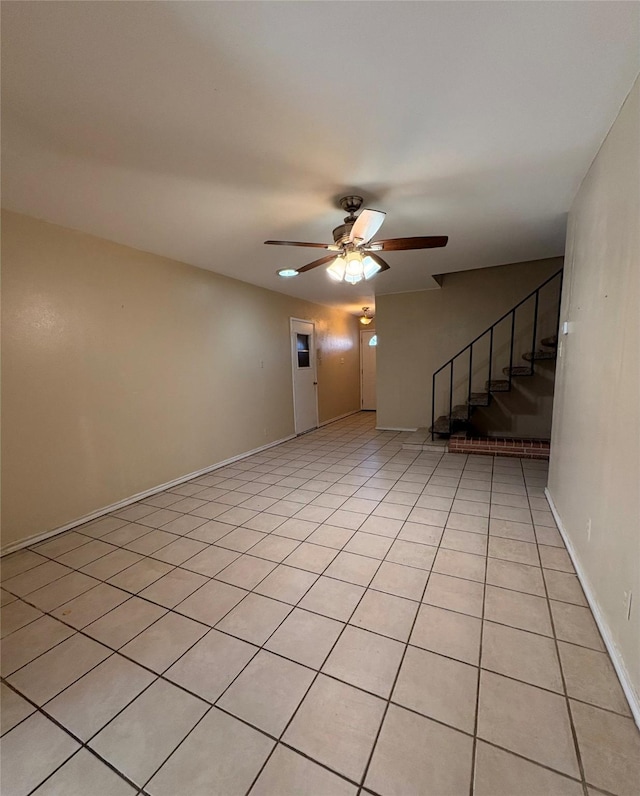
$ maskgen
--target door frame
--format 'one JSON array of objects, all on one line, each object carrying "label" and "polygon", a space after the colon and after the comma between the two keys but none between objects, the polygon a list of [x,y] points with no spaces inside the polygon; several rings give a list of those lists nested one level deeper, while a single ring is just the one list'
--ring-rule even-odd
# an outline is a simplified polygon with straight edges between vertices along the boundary
[{"label": "door frame", "polygon": [[[319,427],[318,396],[318,390],[316,336],[316,326],[315,321],[294,317],[290,317],[289,322],[289,354],[291,362],[291,370],[292,384],[294,433],[297,435],[313,430]],[[295,322],[308,324],[312,326],[312,344],[310,347],[310,357],[312,365],[313,379],[316,387],[315,392],[315,427],[302,432],[298,431],[297,426],[296,399],[296,388],[295,384],[296,372],[296,358],[294,357],[293,338],[293,328]]]},{"label": "door frame", "polygon": [[[376,402],[376,410],[363,410],[364,386],[364,360],[363,353],[364,349],[363,342],[363,336],[368,333],[376,334],[376,330],[367,328],[359,330],[360,334],[360,411],[377,411],[377,400]],[[377,366],[376,368],[376,377],[377,375]],[[377,351],[376,356],[377,358]]]}]

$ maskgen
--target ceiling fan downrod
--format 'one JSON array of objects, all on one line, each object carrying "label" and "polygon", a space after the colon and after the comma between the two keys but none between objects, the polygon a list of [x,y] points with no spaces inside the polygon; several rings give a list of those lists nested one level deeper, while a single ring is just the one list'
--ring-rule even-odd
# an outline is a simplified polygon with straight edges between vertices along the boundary
[{"label": "ceiling fan downrod", "polygon": [[355,215],[361,207],[363,202],[363,197],[355,195],[342,197],[339,201],[340,207],[349,214],[349,217],[344,219],[346,224],[355,220]]},{"label": "ceiling fan downrod", "polygon": [[363,201],[363,197],[355,195],[347,196],[340,199],[339,203],[342,209],[349,214],[344,219],[344,223],[333,229],[333,236],[335,244],[343,245],[347,243],[350,235],[351,229],[356,220],[356,212],[361,208]]}]

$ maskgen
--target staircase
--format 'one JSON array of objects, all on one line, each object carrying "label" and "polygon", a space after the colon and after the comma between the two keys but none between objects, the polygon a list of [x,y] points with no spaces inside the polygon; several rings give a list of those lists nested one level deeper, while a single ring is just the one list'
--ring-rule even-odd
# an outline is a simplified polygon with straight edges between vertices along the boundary
[{"label": "staircase", "polygon": [[[546,280],[437,370],[432,376],[432,416],[429,431],[432,441],[465,435],[473,430],[472,416],[479,407],[489,407],[496,393],[510,393],[517,380],[530,378],[535,374],[536,363],[557,359],[557,333],[538,339],[540,334],[552,330],[557,332],[559,322],[560,294],[562,283],[562,269]],[[517,344],[528,347],[521,355],[522,364],[513,359]],[[503,378],[494,378],[500,372]],[[545,310],[541,313],[542,303]]]}]

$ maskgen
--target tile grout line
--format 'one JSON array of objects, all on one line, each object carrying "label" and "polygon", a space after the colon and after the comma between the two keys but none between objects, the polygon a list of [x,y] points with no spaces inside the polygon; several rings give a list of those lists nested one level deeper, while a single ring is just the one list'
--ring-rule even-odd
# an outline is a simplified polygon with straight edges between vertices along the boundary
[{"label": "tile grout line", "polygon": [[[367,592],[368,587],[365,586],[361,595],[345,622],[342,629],[334,641],[308,687],[299,703],[287,722],[279,737],[278,744],[276,744],[258,771],[245,795],[248,796],[250,792],[266,767],[279,743],[281,742],[307,696],[320,676],[322,668],[326,663],[333,651],[336,647],[349,624],[359,607]],[[371,583],[382,565],[384,558],[379,563],[369,582]],[[348,777],[349,782],[355,782]],[[341,774],[342,778],[346,775]]]},{"label": "tile grout line", "polygon": [[[350,621],[353,617],[358,609],[367,592],[368,587],[365,586],[361,595],[351,612],[344,623],[341,630],[328,651],[319,667],[315,672],[314,677],[295,710],[289,719],[285,727],[279,737],[278,743],[284,743],[282,740],[288,729],[294,719],[306,697],[317,680],[322,672],[322,669],[331,655],[349,625]],[[270,758],[277,747],[276,745],[269,756],[265,761],[263,765],[256,775],[247,793],[247,796],[264,769],[268,763]],[[375,572],[372,576],[370,582],[372,582],[385,559],[380,559]],[[351,783],[356,784],[354,780],[347,778]],[[324,764],[331,772],[333,770]],[[344,773],[339,775],[344,778]],[[310,756],[309,759],[314,760]],[[348,685],[353,685],[349,683]]]},{"label": "tile grout line", "polygon": [[[264,651],[273,654],[277,654],[265,649],[265,646],[272,637],[290,616],[298,605],[298,604],[311,589],[319,579],[322,575],[322,572],[309,586],[305,591],[305,592],[293,606],[291,606],[291,609],[286,615],[278,624],[261,645],[257,647],[256,651],[249,661],[248,661],[227,685],[224,689],[216,698],[212,704],[211,702],[211,708],[207,711],[205,715],[208,715],[210,711],[215,708],[222,711],[226,714],[231,716],[235,719],[241,721],[248,726],[255,729],[273,739],[274,739],[274,736],[262,729],[257,727],[244,719],[226,710],[225,708],[221,707],[217,704],[218,702],[232,686],[236,681],[244,672],[251,663],[257,656],[261,651]],[[184,737],[180,743],[162,763],[156,770],[146,781],[144,786],[146,786],[151,780],[165,764],[169,759],[186,740],[189,735],[195,730],[196,724],[188,734]],[[253,589],[246,594],[241,601],[231,608],[229,610],[224,616],[220,618],[216,624],[218,624],[246,599],[249,594],[253,594],[254,593]],[[263,765],[263,767],[265,766],[273,753],[273,752],[277,747],[279,742],[279,738],[275,738],[276,743],[275,744]],[[298,704],[298,708],[299,707],[311,687],[315,681],[316,677],[314,677]],[[271,573],[270,571],[256,586],[260,585]],[[178,660],[189,652],[191,648],[185,651],[182,656],[175,661],[174,663],[178,663]],[[284,734],[285,731],[293,717],[293,715],[287,724],[280,737]],[[222,632],[234,638],[239,638],[230,633],[228,634],[223,631],[217,631]],[[267,597],[264,595],[257,595],[262,596],[266,599],[275,599],[273,598]],[[247,642],[246,639],[239,639],[239,640],[252,644],[252,642]],[[165,672],[174,665],[173,663],[165,670]],[[336,644],[342,632],[342,630],[335,642]],[[299,665],[303,665],[296,661],[291,661]],[[324,568],[326,569],[330,566],[331,562]],[[279,656],[287,660],[291,660],[283,656]],[[316,676],[319,674],[319,670],[315,672]],[[212,630],[218,629],[214,626]],[[299,545],[294,549],[298,549]],[[284,604],[289,605],[288,602]],[[294,716],[297,709],[293,714]],[[365,590],[362,596],[364,596]],[[204,719],[204,715],[201,720]]]},{"label": "tile grout line", "polygon": [[[15,597],[16,600],[28,603],[37,609],[43,611],[40,607],[34,603],[28,601],[28,597],[36,591],[47,587],[61,580],[74,572],[80,574],[84,575],[97,581],[96,586],[91,587],[85,591],[78,594],[55,607],[55,610],[80,597],[90,592],[100,584],[104,584],[123,591],[132,596],[139,596],[143,591],[156,583],[160,580],[178,569],[205,577],[210,580],[217,579],[218,575],[236,561],[233,561],[226,565],[220,570],[213,575],[205,575],[204,573],[189,569],[184,566],[188,561],[204,552],[207,548],[214,547],[218,549],[225,550],[232,552],[238,553],[237,559],[246,554],[250,554],[251,549],[266,539],[260,539],[244,551],[235,550],[218,545],[217,542],[211,543],[205,543],[207,547],[188,559],[179,564],[173,564],[168,562],[164,562],[160,559],[155,559],[152,554],[146,554],[135,553],[127,548],[114,545],[117,549],[133,553],[140,556],[140,561],[135,562],[125,567],[107,580],[102,579],[84,572],[82,569],[77,569],[64,564],[70,571],[54,579],[32,591],[25,594],[20,595],[10,591],[4,586],[6,592]],[[142,562],[146,558],[163,563],[172,568],[168,572],[161,574],[154,580],[144,586],[138,592],[133,592],[121,586],[117,586],[109,582],[110,579],[128,570]],[[288,555],[290,555],[304,542],[328,549],[335,550],[339,552],[350,552],[344,550],[345,546],[349,543],[350,539],[340,548],[331,547],[315,542],[308,542],[308,537],[301,540],[294,539],[277,534],[275,531],[265,533],[265,536],[275,536],[279,538],[287,539],[300,542]],[[540,567],[511,559],[507,559],[496,556],[488,556],[493,560],[502,561],[508,563],[518,564],[522,566],[529,566],[538,569],[550,569],[551,571],[560,572],[568,574],[573,574],[566,570]],[[364,533],[383,538],[390,538],[399,539],[399,536],[393,537],[387,537],[372,531],[363,531],[344,528],[340,530],[351,531],[352,538],[355,533]],[[260,556],[255,556],[262,560],[269,561],[273,563],[285,565],[303,571],[313,571],[311,570],[305,570],[301,567],[291,564],[286,564],[286,558],[280,561],[276,561]],[[523,544],[529,544],[539,546],[534,542],[527,542],[523,540],[515,540],[508,537],[498,537],[497,534],[489,534],[487,539],[498,538],[519,542]],[[523,592],[519,590],[504,586],[494,584],[494,587],[510,591],[517,591],[518,593],[529,594],[533,596],[539,596],[529,592]],[[448,548],[444,545],[443,549],[447,549],[456,552],[462,552],[467,555],[474,555],[481,559],[484,556],[466,551],[461,551],[455,548]],[[465,580],[471,580],[471,582],[478,582],[460,575],[450,575],[447,573],[437,573],[450,577],[456,577]],[[557,599],[556,601],[576,605],[583,607],[580,603],[571,603],[570,601]],[[374,556],[370,556],[365,553],[354,553],[354,555],[359,555],[368,558],[375,558]],[[460,533],[473,533],[477,536],[485,536],[485,534],[473,532],[456,531]],[[411,542],[414,544],[420,544],[427,547],[436,547],[433,545],[429,545],[423,542]],[[56,559],[47,557],[48,562],[59,563]],[[439,526],[424,525],[424,527],[435,528],[433,529],[440,530]],[[111,554],[112,551],[94,560],[97,561]],[[406,567],[421,569],[410,564],[402,564]],[[237,526],[229,533],[242,528],[244,526]],[[203,584],[196,588],[192,594],[206,584]],[[555,549],[561,550],[564,548],[552,546]],[[38,564],[33,569],[44,564]],[[23,574],[32,570],[25,570]],[[544,547],[548,547],[548,545],[541,545]],[[470,517],[475,515],[466,515]],[[340,578],[334,578],[334,579],[340,580]],[[145,597],[141,599],[150,599]],[[312,531],[311,535],[316,531]],[[90,564],[95,562],[88,562]],[[15,628],[18,630],[22,628]],[[444,527],[442,530],[446,530]],[[26,625],[20,626],[25,627]]]},{"label": "tile grout line", "polygon": [[[250,548],[246,551],[242,551],[241,555],[243,555],[247,553],[248,553],[251,548]],[[171,572],[178,568],[179,568],[180,565],[176,566],[173,566],[175,567],[171,570],[169,571]],[[279,562],[275,562],[277,566],[284,563],[285,562],[281,561]],[[161,606],[166,610],[173,610],[173,608],[167,609],[167,606]],[[153,558],[153,554],[149,555],[145,556],[148,558]],[[301,545],[304,540],[300,540],[300,543],[295,549]],[[344,547],[348,544],[348,540],[343,547],[342,549],[344,549]],[[356,532],[355,530],[352,534],[352,538],[353,536]],[[396,539],[398,538],[398,535],[397,535],[393,538]],[[319,575],[323,573],[315,573],[313,574],[317,574]],[[405,471],[409,468],[405,468],[404,472],[407,472]],[[419,608],[422,603],[420,603],[420,605],[418,606],[418,610]],[[547,597],[547,601],[549,601],[548,595]],[[178,534],[179,538],[183,538],[185,537],[180,537]],[[329,564],[328,564],[327,567],[331,565]],[[148,599],[146,598],[140,598],[143,599]],[[264,576],[267,577],[268,577],[268,575]],[[302,505],[306,505],[308,504],[304,504]],[[291,565],[287,565],[285,566],[289,566]],[[380,566],[379,564],[378,568],[379,570],[379,566]],[[302,571],[306,571],[308,570],[304,570]],[[166,616],[166,612],[164,615]],[[353,686],[356,687],[357,689],[357,686]],[[368,515],[371,516],[371,515],[372,514]],[[311,587],[312,586],[308,587],[311,588]],[[377,501],[380,502],[382,501]],[[336,548],[331,548],[334,549]],[[360,555],[362,554],[357,554]],[[430,573],[429,576],[430,578]],[[23,598],[18,598],[21,599]],[[140,631],[143,632],[145,631]],[[208,630],[207,633],[209,632]],[[421,715],[423,714],[418,714]],[[248,725],[251,726],[253,725]],[[374,477],[373,475],[372,477]],[[321,492],[320,494],[322,494]],[[171,543],[173,543],[172,541]],[[293,550],[292,552],[294,552]],[[269,572],[268,574],[270,574]],[[348,580],[347,582],[349,582]],[[313,585],[312,583],[311,585]],[[271,597],[270,599],[272,599]],[[223,630],[222,632],[224,632]],[[185,652],[184,654],[186,654]],[[275,654],[277,654],[276,652]],[[173,665],[172,663],[171,665]],[[328,676],[330,676],[329,674]],[[337,677],[336,679],[338,679]],[[369,693],[368,691],[367,693]],[[415,459],[414,460],[415,462]],[[214,577],[215,579],[215,576]],[[286,620],[286,617],[285,618]],[[366,631],[366,628],[365,629]],[[517,757],[517,754],[516,755]]]},{"label": "tile grout line", "polygon": [[[358,796],[362,794],[369,771],[388,712],[393,694],[409,648],[409,643],[415,627],[423,602],[433,570],[434,565],[438,554],[446,526],[446,521],[443,529],[429,573],[422,592],[421,598],[411,624],[403,652],[390,689],[379,725],[359,783],[359,789]],[[447,522],[451,513],[452,509],[450,508],[447,514]],[[442,460],[443,456],[442,454],[434,471]]]},{"label": "tile grout line", "polygon": [[477,756],[477,747],[480,704],[480,694],[483,657],[483,648],[485,624],[486,591],[488,568],[489,547],[490,533],[489,535],[493,488],[493,477],[495,462],[495,458],[492,463],[492,472],[489,495],[490,500],[489,507],[488,534],[486,552],[484,567],[484,579],[482,585],[482,604],[480,622],[480,637],[478,655],[478,668],[476,686],[476,702],[475,706],[473,740],[472,747],[471,770],[469,796],[473,796],[475,789],[475,783]]},{"label": "tile grout line", "polygon": [[[570,728],[573,745],[583,790],[585,796],[589,796],[585,772],[576,729],[571,709],[564,669],[560,653],[559,643],[552,609],[546,581],[543,570],[543,587],[545,591],[547,608],[553,635],[552,636],[563,689],[564,701]],[[537,552],[541,569],[544,570],[540,553],[539,546]]]},{"label": "tile grout line", "polygon": [[[45,711],[30,700],[31,699],[26,698],[29,703],[34,705],[34,708],[35,706],[37,712],[41,713],[50,719],[66,733],[70,735],[75,738],[77,737],[67,729],[60,724],[59,723],[57,720],[53,719],[53,717],[49,716]],[[155,675],[156,679],[151,682],[146,688],[132,700],[120,711],[115,715],[119,715],[122,712],[136,699],[145,691],[153,685],[153,683],[157,681],[157,679],[160,679],[155,672],[151,672]],[[61,765],[52,772],[51,773],[49,776],[52,776],[55,772],[56,771],[64,765],[70,758],[67,758]],[[94,734],[91,738],[90,740],[94,737],[105,728],[103,727],[95,733]],[[108,761],[103,761],[108,763],[109,768],[113,768],[113,770],[115,771],[119,771],[113,767]],[[11,686],[12,690],[13,690],[17,693],[18,693],[25,698],[21,693],[12,686]],[[91,749],[91,751],[94,755],[100,759],[102,759],[100,756]],[[87,635],[81,632],[83,631],[73,628],[77,631],[76,632],[82,633],[81,634],[86,636]],[[84,674],[82,675],[73,682],[76,682],[84,676]],[[41,781],[40,783],[36,785],[36,789],[38,786],[39,788],[42,783]],[[115,719],[115,716],[107,723],[108,724]],[[133,781],[132,781],[125,777],[125,779],[133,784]],[[204,715],[207,715],[209,711],[209,708],[205,713]],[[87,745],[81,742],[79,743],[81,743],[83,747]],[[135,785],[136,788],[140,787],[136,785]],[[75,754],[71,756],[72,757],[76,755]],[[54,647],[57,646],[59,645],[54,645]],[[56,695],[51,699],[55,698]],[[7,685],[11,685],[10,684],[7,683]],[[173,685],[176,685],[174,682]],[[114,610],[116,609],[112,609],[110,610]],[[67,624],[65,623],[63,622],[63,624]],[[37,656],[35,657],[39,657],[41,656]],[[166,762],[166,760],[162,763]],[[233,607],[232,609],[229,610],[233,610]],[[197,698],[201,699],[200,697]],[[93,639],[92,639],[92,640],[96,641]],[[35,660],[35,659],[36,658],[32,659]],[[30,660],[29,664],[31,662]],[[201,717],[204,718],[204,717],[205,716]],[[102,645],[105,646],[107,645]],[[112,656],[107,656],[110,657]],[[142,667],[145,668],[147,667]],[[169,668],[171,667],[166,667]],[[65,690],[67,689],[62,689]],[[26,722],[26,717],[25,720]],[[18,722],[21,723],[23,722]],[[79,751],[81,750],[76,750]],[[49,778],[48,776],[47,779]],[[54,616],[53,618],[55,618]],[[59,619],[58,621],[60,621]],[[142,630],[141,632],[143,632]],[[62,643],[61,641],[60,643]],[[25,665],[27,665],[26,663]],[[172,663],[171,665],[173,665]],[[21,666],[20,668],[22,668]],[[93,668],[95,668],[94,666]],[[162,679],[164,679],[163,677]],[[68,685],[67,687],[69,687]],[[105,726],[107,726],[106,724]],[[250,724],[249,726],[251,726]],[[13,727],[12,729],[14,729]],[[87,748],[89,748],[88,746]],[[121,772],[117,772],[119,773]],[[31,792],[33,792],[32,790]],[[364,596],[364,593],[363,594]],[[175,749],[174,750],[175,752]],[[173,755],[173,752],[172,753]]]},{"label": "tile grout line", "polygon": [[[128,643],[136,638],[147,630],[163,618],[165,618],[168,613],[172,612],[172,609],[168,609],[164,606],[159,605],[158,607],[165,609],[165,613],[145,628],[144,628],[136,634],[130,639],[117,649],[109,646],[103,642],[83,632],[85,628],[74,628],[74,626],[67,626],[86,637],[93,641],[95,641],[103,646],[120,655],[124,658],[144,668],[149,671],[157,677],[158,676],[163,677],[164,672],[173,666],[178,660],[189,652],[191,648],[201,640],[207,635],[208,635],[211,629],[215,629],[224,634],[232,637],[237,638],[242,641],[247,641],[239,637],[235,636],[227,631],[221,630],[214,626],[208,625],[197,620],[192,619],[192,618],[182,614],[178,614],[181,616],[186,616],[184,617],[191,621],[195,621],[198,624],[202,624],[202,626],[207,628],[207,630],[202,637],[195,642],[188,648],[184,651],[181,656],[166,667],[160,675],[154,670],[149,668],[135,659],[131,658],[127,655],[122,650]],[[50,650],[48,650],[43,653],[25,664],[21,667],[13,672],[8,676],[11,676],[21,669],[27,666],[32,662],[43,655]],[[81,679],[82,675],[67,686],[60,692],[52,697],[52,699],[62,693],[68,688],[72,685],[76,683],[78,679]],[[359,628],[366,632],[372,633],[375,635],[381,635],[387,638],[392,638],[382,634],[375,632],[377,631],[372,631],[367,628]],[[500,674],[508,679],[526,684],[526,682],[518,679],[519,678],[512,677],[508,675]],[[286,656],[276,652],[272,652],[272,653],[284,659],[289,660],[295,663],[299,663],[292,659],[291,659]],[[183,686],[179,686],[188,693],[190,693],[201,699],[203,698],[198,694],[190,691]],[[535,686],[549,693],[556,694],[558,693],[556,692],[541,686]],[[601,709],[616,715],[626,715],[624,714],[620,714],[615,711],[605,708],[601,708]],[[264,597],[267,599],[275,600],[277,602],[284,602],[281,600],[276,599],[278,598],[269,597],[265,595],[258,595]],[[125,603],[122,603],[116,606],[108,612],[102,616],[104,616],[122,606]],[[451,660],[458,660],[442,653],[436,653],[441,656]],[[359,686],[352,686],[367,693],[372,693],[363,688]],[[326,675],[341,682],[347,682],[341,680],[337,677],[333,675]],[[53,649],[61,644],[69,638],[68,636],[67,639],[64,639],[56,645],[49,649]],[[316,614],[315,612],[310,610],[306,608],[301,608],[298,610],[302,610]],[[303,595],[293,607],[298,607],[298,604],[302,598],[303,599],[304,595]],[[576,700],[585,704],[593,704],[582,700]],[[228,613],[232,611],[235,607],[241,603],[237,603],[233,608],[229,609]],[[541,635],[534,633],[531,631],[523,630],[523,632],[530,632],[534,635]],[[495,623],[497,624],[501,624],[501,626],[511,627],[513,626],[507,625],[502,625],[502,623]],[[429,604],[420,601],[419,606],[423,604]],[[331,565],[329,564],[325,567],[325,571]],[[271,574],[272,573],[268,573],[263,580]],[[441,722],[446,726],[450,726],[445,723],[446,722]],[[361,587],[366,589],[372,587],[371,586],[367,587]],[[592,649],[587,647],[580,647],[586,649]],[[319,577],[324,573],[321,573],[317,575]],[[425,715],[419,713],[419,711],[414,711],[421,715]],[[412,599],[405,597],[401,599]],[[292,605],[289,603],[283,603],[287,605]],[[550,638],[547,636],[541,636],[545,638]],[[311,584],[309,588],[310,589],[314,584]],[[391,594],[391,596],[398,596],[400,595],[395,595]],[[316,615],[322,616],[326,615],[320,614]],[[223,617],[217,621],[222,621]],[[58,620],[65,624],[63,620]],[[384,560],[381,560],[381,563],[384,563]],[[349,583],[351,582],[345,581],[340,581]],[[383,592],[382,593],[389,594],[391,593]],[[100,664],[96,664],[96,667],[91,667],[95,668]],[[580,645],[572,645],[575,646],[582,646]],[[423,648],[418,647],[419,650]],[[487,669],[487,671],[493,671],[488,669]],[[170,683],[174,681],[169,680]],[[376,693],[372,695],[377,696]],[[451,610],[449,609],[442,609],[445,610]],[[357,583],[352,585],[358,585]],[[247,593],[253,593],[252,591]],[[415,644],[410,646],[416,646]],[[178,685],[175,682],[174,685]],[[318,580],[316,579],[314,583]],[[467,615],[466,613],[462,615]],[[287,617],[285,617],[284,622]],[[85,674],[89,673],[87,671]],[[239,602],[241,602],[245,599],[244,599]],[[411,601],[418,602],[413,600]],[[346,684],[353,685],[348,683]],[[151,601],[145,600],[149,602]],[[276,632],[274,629],[274,633]],[[452,729],[456,729],[455,727]],[[87,627],[88,625],[84,626]],[[459,730],[462,732],[464,731]],[[426,585],[425,588],[426,591]],[[313,573],[316,574],[318,573]],[[129,600],[125,601],[126,602]],[[151,603],[154,604],[156,603]],[[54,618],[56,617],[51,617]],[[91,624],[93,623],[88,623]],[[569,643],[571,642],[566,642]],[[110,657],[112,656],[107,656]],[[499,674],[501,673],[496,673]],[[204,700],[207,701],[209,700]]]},{"label": "tile grout line", "polygon": [[[155,680],[150,683],[135,697],[116,714],[102,727],[94,733],[95,734],[83,744],[85,746],[114,719],[124,711],[127,707],[147,690],[152,685],[158,680],[161,679],[195,697],[209,705],[209,707],[214,707],[215,705],[197,694],[174,682],[166,679],[163,675],[159,675],[146,667],[141,667],[155,675]],[[482,741],[494,747],[502,750],[510,754],[527,761],[533,763],[538,766],[576,782],[581,782],[563,772],[559,771],[539,762],[526,757],[518,753],[501,746],[491,741]],[[473,737],[470,733],[448,724],[440,720],[422,713],[412,708],[391,701],[391,703],[423,718],[426,718],[438,724],[468,736]],[[25,696],[11,684],[6,683],[13,691],[21,696],[31,704],[33,704],[37,712],[42,713],[49,718],[68,734],[72,735],[74,739],[78,738],[73,733],[58,722],[54,717],[47,713],[45,709],[46,705],[40,708],[29,698]],[[281,740],[280,739],[279,743],[309,759],[341,777],[346,779],[353,784],[357,784],[356,782],[335,771],[320,761],[310,757],[305,753]],[[246,720],[229,712],[224,708],[216,706],[221,711],[257,731],[265,735],[273,740],[278,740],[276,737],[271,735],[264,730],[252,724]],[[380,698],[378,695],[356,686],[341,680],[333,675],[325,674],[329,677],[373,696]],[[272,653],[297,664],[298,662],[280,655],[277,653]],[[87,748],[97,757],[102,758],[90,747]],[[25,717],[19,724],[23,723],[29,717]],[[83,678],[81,675],[74,683]],[[109,763],[109,766],[113,768],[113,764]],[[610,793],[607,791],[601,791],[604,793]],[[119,772],[119,770],[114,768],[114,770]],[[205,713],[209,713],[208,709]],[[80,739],[77,739],[81,744]],[[610,795],[615,796],[615,794]]]},{"label": "tile grout line", "polygon": [[[126,591],[128,597],[121,603],[115,606],[105,613],[93,620],[82,628],[78,628],[73,625],[70,625],[63,620],[55,616],[49,611],[45,611],[41,608],[34,604],[29,602],[27,598],[30,595],[26,595],[23,597],[18,597],[17,600],[25,603],[35,608],[40,611],[44,615],[49,616],[55,620],[59,621],[78,632],[83,629],[87,627],[97,621],[103,618],[113,611],[119,608],[127,602],[133,597],[137,597],[151,604],[163,609],[165,613],[174,612],[185,618],[199,623],[210,628],[214,626],[208,625],[207,624],[189,615],[181,613],[178,609],[182,602],[184,602],[199,591],[203,587],[208,585],[208,583],[204,583],[184,598],[180,602],[175,604],[174,606],[170,607],[162,603],[157,602],[147,597],[141,597],[140,593],[149,587],[145,587],[139,593]],[[57,610],[67,604],[67,603],[84,596],[88,594],[92,591],[98,587],[92,587],[92,588],[71,599],[65,603],[55,607],[55,608],[51,610]],[[215,580],[219,583],[222,583],[226,585],[230,585],[236,588],[240,588],[244,590],[244,587],[239,587],[234,584],[230,584],[226,581],[218,580],[217,575],[208,577],[208,581]],[[544,638],[551,638],[551,637],[526,628],[518,628],[520,631],[528,633],[534,635],[542,636]],[[532,595],[528,592],[521,592],[517,590],[509,589],[505,587],[501,586],[493,586],[493,588],[500,589],[506,591],[513,591],[519,594],[525,594],[531,596],[538,596],[536,595]],[[46,650],[42,653],[41,653],[30,661],[25,664],[17,669],[11,672],[11,674],[6,676],[11,676],[28,664],[42,655],[46,654],[50,650]],[[576,642],[568,641],[563,643],[565,643],[584,649],[595,651],[593,647],[589,647],[584,645],[578,644]],[[381,593],[388,594],[392,596],[401,596],[395,594],[392,592],[386,592],[381,588],[369,585],[369,586],[365,588],[370,588]],[[269,560],[271,563],[282,564],[291,568],[295,568],[299,571],[308,572],[314,572],[309,570],[305,570],[298,567],[294,567],[293,565],[287,565],[284,561],[280,562],[274,562],[268,559],[263,560]],[[353,581],[349,581],[329,575],[325,576],[337,581],[354,585],[361,585],[359,584],[354,584]],[[163,578],[172,573],[175,569],[179,569],[181,567],[175,567],[166,574],[161,576],[155,581],[148,585],[153,585]],[[163,615],[153,622],[129,640],[132,640],[139,635],[164,616]],[[514,627],[513,625],[509,625],[499,621],[495,620],[489,620],[493,623],[501,626],[508,627]],[[17,632],[21,630],[36,621],[39,617],[24,625],[12,632]],[[627,715],[625,714],[621,714],[614,710],[606,708],[600,708],[617,715]],[[442,610],[447,610],[464,615],[469,615],[451,608],[447,608]],[[439,573],[435,573],[444,577],[453,577],[454,579],[459,576],[452,576],[445,573]],[[583,607],[578,604],[572,603],[567,602],[569,601],[558,601],[571,605],[577,605],[577,607]],[[317,614],[318,612],[312,609],[306,608],[302,610],[308,611],[312,613]],[[556,693],[551,690],[546,688],[542,686],[535,686],[552,693]],[[285,602],[277,598],[269,597],[269,599],[274,599],[279,602]],[[407,566],[411,568],[415,568],[410,565],[406,564],[400,564],[400,566]],[[583,702],[586,704],[593,704],[579,699],[577,701]],[[474,580],[470,580],[467,582],[478,583],[479,581]],[[93,636],[89,636],[89,638],[99,641],[99,639],[95,639]],[[111,585],[104,581],[99,582],[107,585]],[[420,571],[426,571],[421,568],[416,568]],[[381,560],[371,557],[369,557],[373,560]],[[228,566],[230,566],[236,561],[232,561]],[[51,649],[56,648],[54,647],[59,645],[57,644],[50,648]],[[383,563],[386,562],[386,559],[382,559]],[[508,678],[511,679],[518,680],[518,678]],[[413,599],[409,598],[403,597],[403,599]],[[423,545],[425,546],[432,547],[431,545]],[[8,638],[12,634],[8,634],[7,637]],[[241,554],[237,560],[244,554]],[[186,570],[187,572],[191,572],[191,570]],[[323,616],[323,614],[319,614],[317,615]],[[105,644],[101,640],[100,643]],[[295,552],[296,547],[292,552]],[[336,549],[334,548],[326,548],[329,549]],[[363,555],[361,554],[353,554],[356,555]],[[477,556],[478,558],[483,557],[481,556]],[[389,538],[387,537],[380,537],[383,538]],[[420,542],[415,544],[421,544]],[[447,547],[442,549],[448,549]],[[266,596],[265,594],[260,596]],[[450,657],[445,655],[444,657]],[[440,606],[434,606],[437,607],[442,607]],[[385,635],[383,634],[377,634],[380,635]],[[461,578],[467,580],[469,579]],[[340,549],[337,551],[340,552]],[[329,564],[327,567],[331,565]],[[265,578],[269,576],[267,575]],[[63,641],[67,639],[63,639]]]},{"label": "tile grout line", "polygon": [[[34,712],[22,720],[16,727],[25,722],[36,713],[42,715],[75,741],[81,745],[72,754],[50,772],[45,779],[40,781],[28,792],[27,796],[35,792],[42,784],[48,780],[81,751],[85,749],[108,766],[111,770],[135,788],[140,788],[133,781],[106,759],[100,755],[85,742],[43,709],[11,684],[3,681],[5,685],[35,708]],[[153,683],[152,681],[138,696],[148,689]]]}]

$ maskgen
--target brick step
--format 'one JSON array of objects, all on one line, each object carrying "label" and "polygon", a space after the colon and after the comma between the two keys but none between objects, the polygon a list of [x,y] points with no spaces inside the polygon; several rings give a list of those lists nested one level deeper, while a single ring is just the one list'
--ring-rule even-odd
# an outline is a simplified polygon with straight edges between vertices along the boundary
[{"label": "brick step", "polygon": [[485,382],[485,391],[490,392],[508,392],[510,389],[509,379],[503,380],[493,380]]},{"label": "brick step", "polygon": [[557,351],[554,349],[549,351],[541,350],[537,350],[533,352],[527,352],[522,355],[524,360],[529,362],[533,360],[537,361],[540,360],[555,360],[557,357]]},{"label": "brick step", "polygon": [[541,344],[546,347],[557,348],[557,335],[553,335],[555,336],[544,338],[541,340]]},{"label": "brick step", "polygon": [[548,440],[517,439],[507,438],[457,436],[453,434],[449,440],[448,449],[450,453],[474,454],[500,456],[506,456],[533,459],[540,459],[544,460],[549,458],[550,444]]}]

